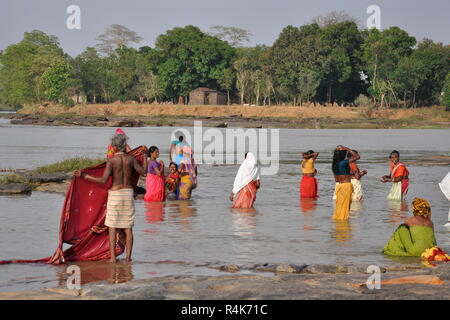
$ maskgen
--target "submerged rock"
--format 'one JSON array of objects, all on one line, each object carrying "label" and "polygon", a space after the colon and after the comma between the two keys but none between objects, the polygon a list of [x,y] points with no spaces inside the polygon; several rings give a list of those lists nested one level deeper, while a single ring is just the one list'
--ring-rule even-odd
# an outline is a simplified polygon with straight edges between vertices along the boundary
[{"label": "submerged rock", "polygon": [[0,184],[0,195],[10,195],[27,194],[31,194],[32,190],[31,186],[26,184],[14,183],[12,184]]},{"label": "submerged rock", "polygon": [[314,264],[316,265],[311,265],[307,267],[303,270],[303,272],[316,274],[317,273],[348,273],[348,268],[344,266],[340,265],[322,265]]}]

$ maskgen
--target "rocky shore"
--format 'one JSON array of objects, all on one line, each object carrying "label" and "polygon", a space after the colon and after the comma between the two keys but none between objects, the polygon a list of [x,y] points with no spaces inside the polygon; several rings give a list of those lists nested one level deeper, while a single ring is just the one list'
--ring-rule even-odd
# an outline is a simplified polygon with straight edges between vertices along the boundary
[{"label": "rocky shore", "polygon": [[56,300],[123,300],[138,299],[161,300],[220,300],[224,299],[241,300],[334,300],[338,299],[363,300],[393,300],[400,299],[425,300],[432,299],[446,300],[450,298],[450,263],[444,263],[428,268],[418,265],[407,265],[397,264],[381,269],[380,278],[380,289],[367,287],[367,279],[373,275],[367,272],[367,266],[361,265],[348,267],[337,265],[292,265],[280,264],[254,265],[254,270],[262,267],[261,274],[245,274],[244,268],[235,265],[218,267],[224,271],[224,276],[181,275],[135,280],[116,284],[117,279],[83,284],[80,289],[69,290],[64,286],[37,291],[11,292],[0,293],[0,299]]},{"label": "rocky shore", "polygon": [[[169,106],[173,109],[166,112],[162,109],[154,113],[147,111],[140,115],[136,109],[128,114],[123,111],[114,113],[106,112],[99,107],[92,107],[93,111],[75,110],[79,113],[65,113],[61,112],[43,113],[24,111],[20,113],[0,115],[5,118],[9,118],[11,124],[22,125],[57,126],[89,126],[108,127],[179,126],[193,126],[195,121],[202,121],[202,126],[222,128],[232,127],[249,128],[285,128],[328,129],[341,129],[416,128],[450,128],[450,122],[447,116],[437,120],[429,116],[428,118],[410,115],[403,117],[399,116],[373,115],[359,112],[345,108],[336,108],[317,111],[313,108],[296,107],[296,112],[267,113],[265,108],[259,113],[255,111],[250,112],[246,109],[226,110],[231,107],[217,107],[210,110],[205,107],[197,107],[189,111],[183,110],[191,107],[178,107],[175,111],[174,106]],[[222,110],[220,113],[214,109]],[[299,111],[304,109],[303,114]]]}]

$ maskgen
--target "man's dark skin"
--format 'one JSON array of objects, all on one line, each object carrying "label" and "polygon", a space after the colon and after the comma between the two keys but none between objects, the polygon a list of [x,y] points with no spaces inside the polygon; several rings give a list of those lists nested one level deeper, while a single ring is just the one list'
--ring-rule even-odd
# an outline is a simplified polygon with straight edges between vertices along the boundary
[{"label": "man's dark skin", "polygon": [[[96,183],[106,184],[110,176],[112,175],[112,180],[111,191],[114,191],[122,189],[133,189],[132,178],[133,170],[142,176],[146,175],[147,161],[147,157],[148,149],[145,147],[141,147],[140,153],[145,156],[143,166],[140,165],[134,156],[127,154],[123,150],[107,160],[106,167],[102,176],[100,177],[94,177],[83,173],[79,170],[74,170],[74,176],[80,178],[80,177]],[[127,262],[131,261],[131,255],[133,243],[133,236],[131,228],[126,228],[124,231],[126,235],[126,260]],[[109,227],[109,240],[110,246],[111,262],[116,262],[115,249],[116,235],[117,229]]]}]

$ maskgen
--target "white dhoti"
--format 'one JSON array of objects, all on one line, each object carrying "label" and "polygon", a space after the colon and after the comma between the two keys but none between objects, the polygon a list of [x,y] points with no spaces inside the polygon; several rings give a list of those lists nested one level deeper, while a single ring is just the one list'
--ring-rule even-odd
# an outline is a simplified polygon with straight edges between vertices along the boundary
[{"label": "white dhoti", "polygon": [[135,213],[134,202],[134,189],[119,189],[121,190],[109,191],[108,194],[108,199],[107,204],[105,225],[112,228],[132,228],[134,225],[134,217]]}]

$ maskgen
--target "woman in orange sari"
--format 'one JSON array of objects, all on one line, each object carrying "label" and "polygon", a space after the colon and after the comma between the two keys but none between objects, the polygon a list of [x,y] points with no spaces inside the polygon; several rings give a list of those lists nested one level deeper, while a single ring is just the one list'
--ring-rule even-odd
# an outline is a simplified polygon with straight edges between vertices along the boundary
[{"label": "woman in orange sari", "polygon": [[233,201],[234,196],[237,195],[234,201],[232,208],[253,208],[253,204],[256,198],[256,193],[260,186],[260,181],[259,170],[255,156],[251,152],[245,153],[245,158],[240,167],[237,174],[234,182],[233,189],[230,196],[230,201]]},{"label": "woman in orange sari", "polygon": [[149,152],[150,160],[148,166],[148,170],[146,180],[146,193],[144,197],[144,201],[156,202],[160,202],[165,201],[166,197],[165,186],[165,182],[164,165],[163,161],[156,162],[156,160],[159,156],[159,149],[155,146],[151,146]]},{"label": "woman in orange sari", "polygon": [[387,197],[388,200],[398,200],[400,201],[404,199],[408,191],[409,185],[409,172],[404,164],[400,160],[399,151],[393,150],[390,155],[391,164],[390,171],[390,175],[386,175],[381,178],[381,182],[385,183],[392,180],[393,185],[389,194]]},{"label": "woman in orange sari", "polygon": [[314,152],[313,149],[303,153],[302,170],[303,176],[300,185],[300,198],[316,198],[318,191],[317,179],[315,177],[317,171],[314,167],[314,163],[319,154],[318,152]]}]

